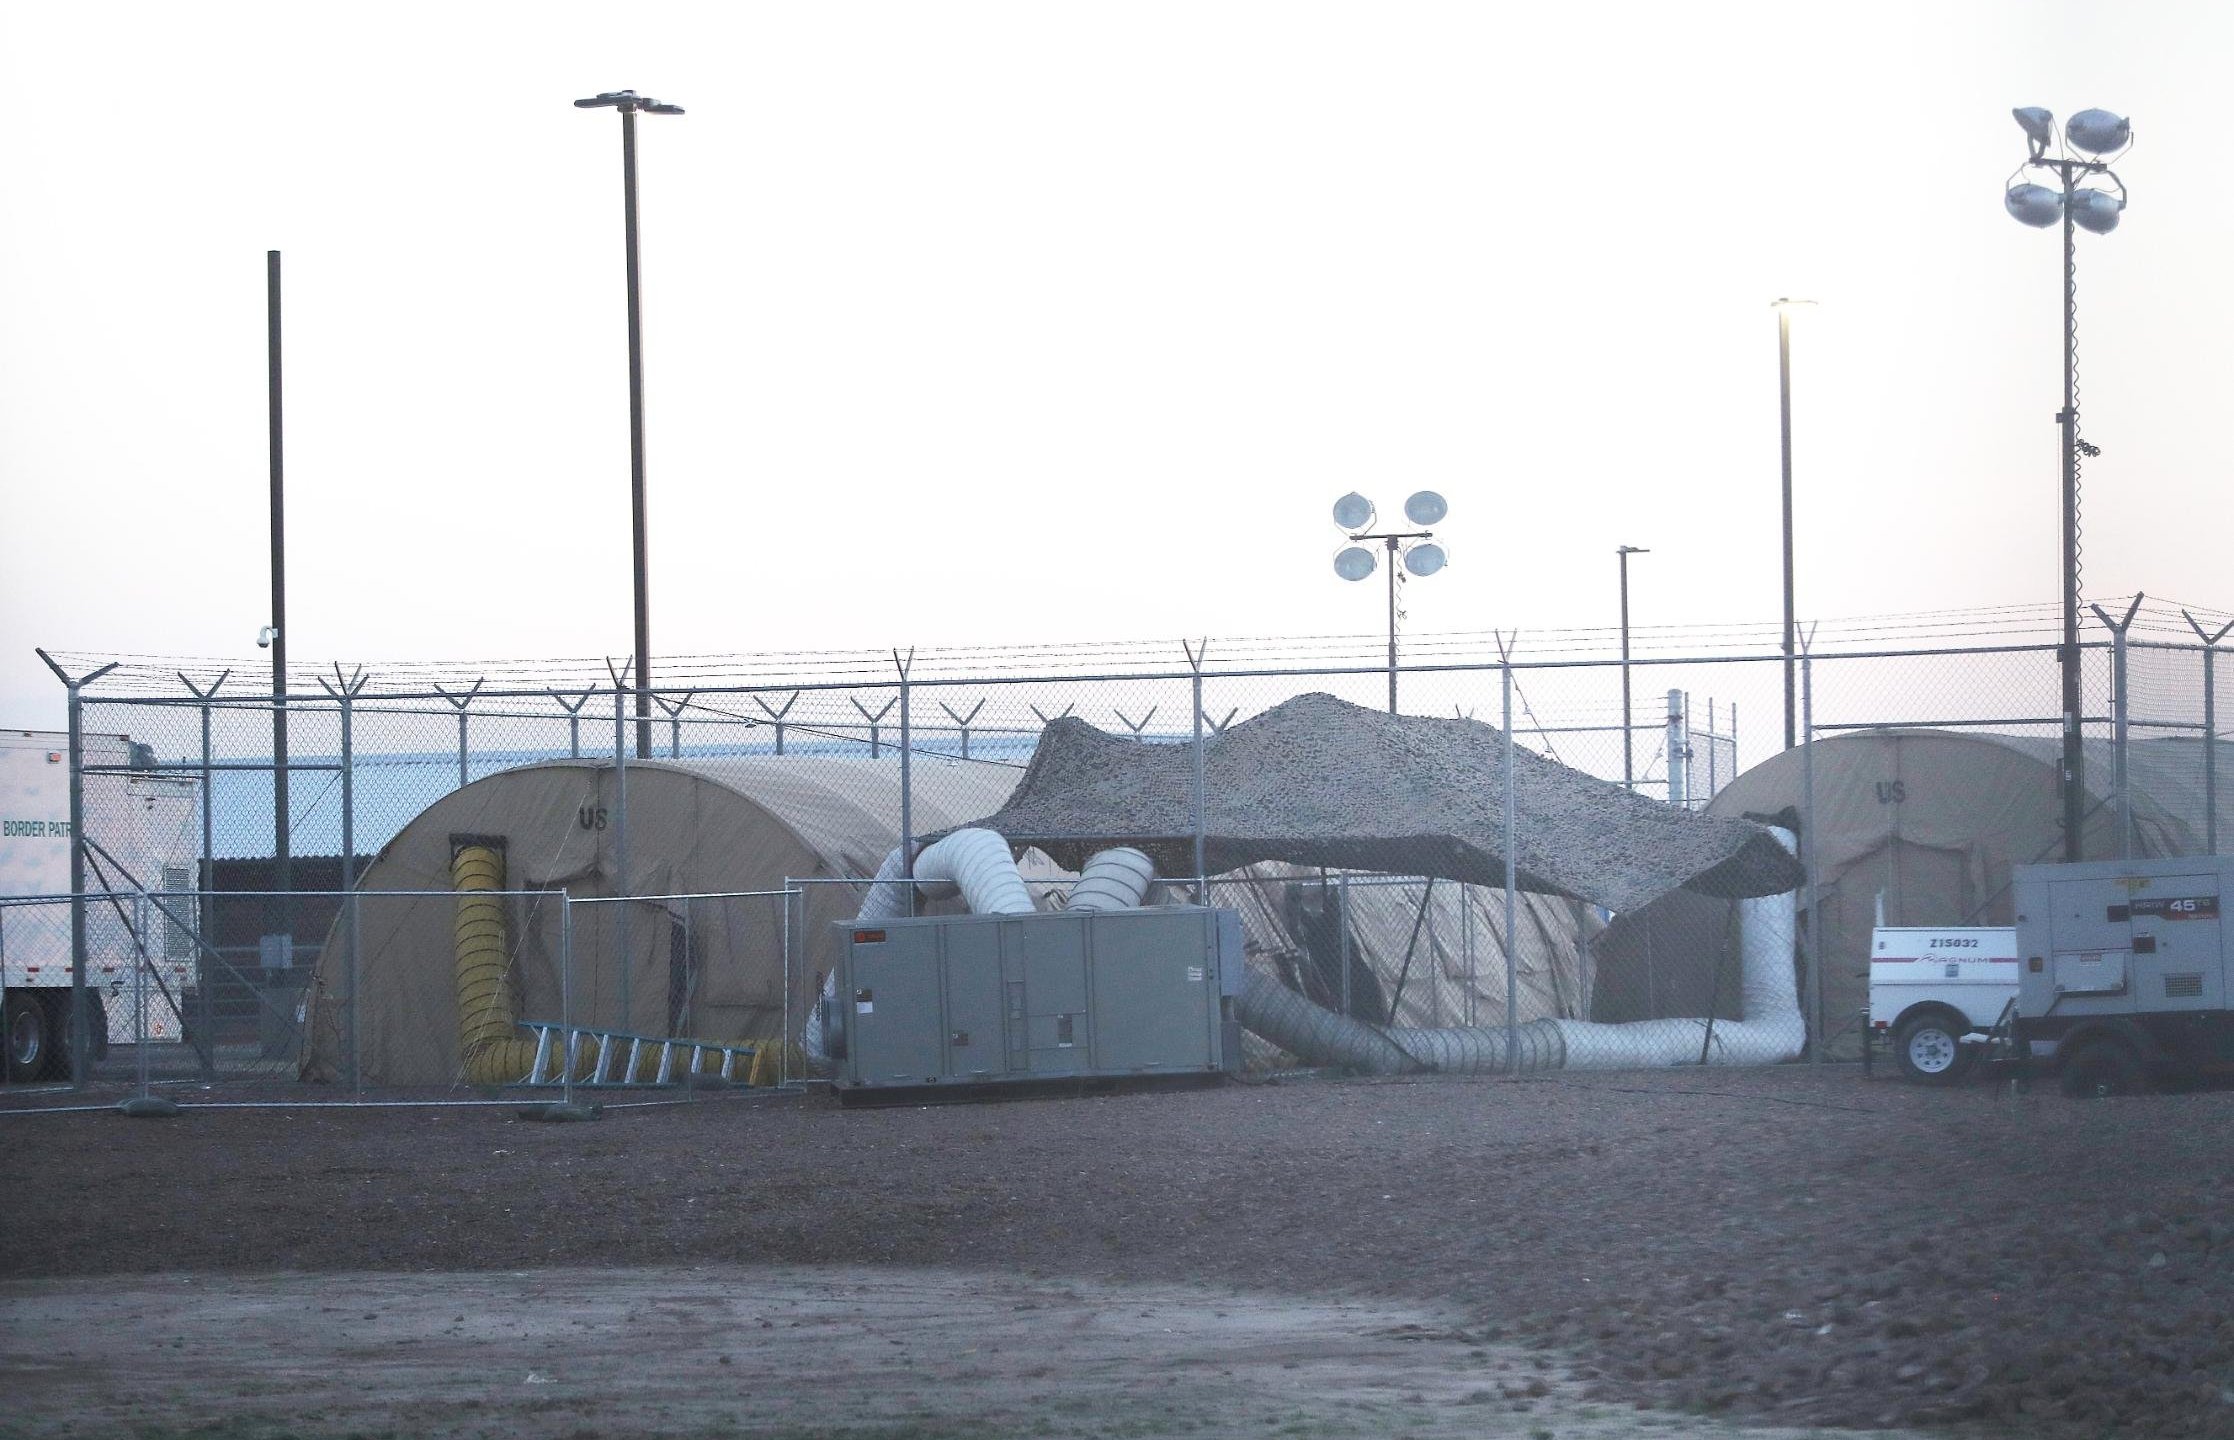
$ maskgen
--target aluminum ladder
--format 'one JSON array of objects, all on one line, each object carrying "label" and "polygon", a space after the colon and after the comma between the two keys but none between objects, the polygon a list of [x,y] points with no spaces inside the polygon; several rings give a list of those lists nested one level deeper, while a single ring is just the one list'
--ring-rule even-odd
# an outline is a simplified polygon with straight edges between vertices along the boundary
[{"label": "aluminum ladder", "polygon": [[[651,1037],[596,1026],[532,1020],[518,1022],[536,1035],[536,1050],[526,1086],[562,1086],[570,1061],[579,1076],[580,1056],[585,1046],[594,1047],[586,1078],[578,1078],[575,1084],[593,1087],[667,1086],[710,1074],[727,1083],[738,1079],[740,1070],[752,1069],[762,1047],[756,1042],[721,1043],[678,1037]],[[657,1054],[650,1078],[640,1078],[651,1054]],[[707,1069],[708,1059],[718,1062],[713,1070]]]}]

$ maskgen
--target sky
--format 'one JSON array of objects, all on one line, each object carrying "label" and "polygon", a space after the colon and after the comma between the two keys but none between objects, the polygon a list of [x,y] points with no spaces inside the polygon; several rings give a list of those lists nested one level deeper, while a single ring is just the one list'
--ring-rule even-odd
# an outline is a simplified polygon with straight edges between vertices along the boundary
[{"label": "sky", "polygon": [[0,167],[0,724],[58,726],[63,696],[32,648],[231,658],[252,671],[268,614],[264,252],[284,251],[289,644],[297,661],[618,655],[630,648],[627,412],[618,119],[568,102],[627,87],[688,109],[639,121],[654,654],[1211,635],[1373,634],[1383,592],[1334,577],[1332,501],[1354,488],[1392,516],[1415,488],[1446,495],[1450,569],[1407,588],[1408,631],[1613,624],[1616,545],[1630,543],[1639,623],[1773,622],[1780,611],[1775,297],[1818,300],[1793,323],[1799,608],[1820,618],[2052,601],[2057,597],[2058,240],[2010,220],[2000,193],[2025,150],[2012,105],[2131,114],[2130,213],[2115,235],[2079,237],[2084,431],[2105,453],[2087,466],[2086,590],[2234,607],[2214,536],[2234,435],[2216,414],[2234,335],[2225,256],[2234,192],[2216,147],[2234,8],[2203,4],[1572,5],[1228,3],[57,5],[0,0],[0,90],[13,100]]}]

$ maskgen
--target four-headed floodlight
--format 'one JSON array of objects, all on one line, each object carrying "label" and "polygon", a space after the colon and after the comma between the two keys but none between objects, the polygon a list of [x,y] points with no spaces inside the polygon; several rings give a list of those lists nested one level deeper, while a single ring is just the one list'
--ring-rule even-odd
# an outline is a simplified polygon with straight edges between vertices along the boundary
[{"label": "four-headed floodlight", "polygon": [[[1355,490],[1340,497],[1331,508],[1332,519],[1354,541],[1380,541],[1389,554],[1389,563],[1421,579],[1439,572],[1448,564],[1448,551],[1442,544],[1433,543],[1431,530],[1395,533],[1376,533],[1371,530],[1378,515],[1374,504]],[[1339,578],[1357,583],[1370,577],[1379,569],[1380,558],[1368,547],[1354,543],[1337,550],[1332,565]],[[1407,520],[1423,527],[1440,522],[1448,514],[1448,503],[1440,493],[1426,489],[1409,495],[1403,507]]]},{"label": "four-headed floodlight", "polygon": [[[2127,189],[2110,164],[2131,149],[2135,137],[2129,119],[2103,109],[2088,109],[2071,116],[2059,138],[2053,114],[2041,107],[2023,107],[2011,112],[2028,138],[2029,153],[2005,183],[2005,205],[2012,217],[2029,226],[2045,228],[2061,223],[2063,246],[2063,402],[2055,417],[2062,432],[2062,551],[2060,568],[2063,620],[2060,666],[2063,714],[2073,719],[2065,727],[2060,781],[2065,860],[2078,860],[2087,800],[2083,777],[2085,759],[2077,717],[2081,712],[2082,692],[2078,636],[2080,459],[2100,452],[2080,437],[2076,369],[2076,231],[2107,235],[2119,226],[2128,201]],[[2034,183],[2029,174],[2047,171],[2056,184]]]},{"label": "four-headed floodlight", "polygon": [[1409,495],[1402,508],[1408,521],[1423,528],[1406,532],[1376,532],[1372,528],[1378,511],[1366,497],[1354,491],[1341,496],[1331,508],[1331,516],[1351,542],[1334,553],[1333,568],[1338,577],[1349,582],[1363,582],[1379,570],[1382,558],[1368,542],[1377,542],[1385,550],[1388,569],[1389,712],[1395,713],[1397,704],[1397,586],[1406,574],[1420,579],[1440,573],[1448,564],[1447,548],[1434,541],[1432,530],[1425,528],[1441,521],[1449,513],[1446,499],[1436,491],[1422,490]]},{"label": "four-headed floodlight", "polygon": [[[2029,156],[2005,185],[2005,209],[2021,223],[2041,229],[2064,223],[2102,235],[2117,228],[2127,203],[2126,188],[2107,163],[2130,148],[2134,137],[2129,119],[2101,109],[2088,109],[2070,117],[2059,139],[2053,114],[2042,107],[2021,107],[2011,112],[2029,140]],[[2052,171],[2061,183],[2052,187],[2025,179],[2028,168]],[[2081,187],[2080,180],[2105,179],[2111,188]]]},{"label": "four-headed floodlight", "polygon": [[682,107],[639,95],[630,89],[616,92],[605,92],[593,97],[578,99],[572,103],[578,108],[614,108],[629,112],[641,112],[665,115],[679,115],[685,113]]}]

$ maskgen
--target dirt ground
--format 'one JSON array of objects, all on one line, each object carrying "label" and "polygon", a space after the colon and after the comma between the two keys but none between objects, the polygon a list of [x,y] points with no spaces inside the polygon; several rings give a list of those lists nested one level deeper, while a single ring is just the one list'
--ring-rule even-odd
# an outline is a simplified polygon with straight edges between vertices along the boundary
[{"label": "dirt ground", "polygon": [[[712,1267],[414,1275],[161,1277],[90,1286],[82,1281],[20,1282],[7,1287],[5,1382],[22,1435],[281,1435],[305,1426],[341,1433],[423,1436],[655,1436],[761,1431],[790,1436],[1046,1437],[1252,1434],[1329,1440],[1406,1435],[1422,1440],[1731,1436],[1731,1425],[1590,1403],[1540,1355],[1476,1342],[1448,1312],[1361,1303],[1313,1302],[1192,1287],[1113,1285],[894,1268]],[[38,1337],[85,1336],[84,1348],[30,1363]]]},{"label": "dirt ground", "polygon": [[1302,1082],[1197,1092],[846,1112],[823,1100],[724,1098],[610,1113],[597,1125],[527,1125],[500,1110],[201,1110],[164,1122],[99,1115],[0,1115],[13,1177],[0,1211],[0,1432],[67,1433],[73,1411],[144,1429],[221,1420],[323,1433],[437,1428],[463,1433],[589,1434],[736,1429],[782,1434],[1618,1434],[1646,1426],[1879,1427],[2052,1436],[2234,1436],[2234,1092],[2083,1104],[1986,1088],[1928,1092],[1843,1068],[1577,1076],[1531,1082]]}]

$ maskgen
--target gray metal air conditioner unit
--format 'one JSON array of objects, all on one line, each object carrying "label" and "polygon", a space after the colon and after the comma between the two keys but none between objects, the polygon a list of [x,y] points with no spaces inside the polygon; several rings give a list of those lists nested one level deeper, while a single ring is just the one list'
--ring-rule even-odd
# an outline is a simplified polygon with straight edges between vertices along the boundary
[{"label": "gray metal air conditioner unit", "polygon": [[1234,1004],[1243,984],[1242,929],[1237,911],[1179,905],[1141,909],[903,918],[840,925],[834,1004],[824,1005],[825,1041],[841,1099],[878,1091],[1013,1085],[1075,1080],[1134,1081],[1174,1077],[1213,1078],[1239,1067],[1240,1044]]}]

